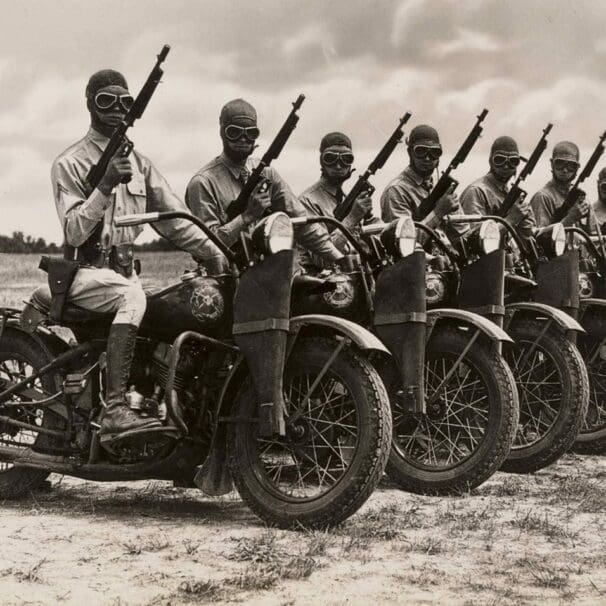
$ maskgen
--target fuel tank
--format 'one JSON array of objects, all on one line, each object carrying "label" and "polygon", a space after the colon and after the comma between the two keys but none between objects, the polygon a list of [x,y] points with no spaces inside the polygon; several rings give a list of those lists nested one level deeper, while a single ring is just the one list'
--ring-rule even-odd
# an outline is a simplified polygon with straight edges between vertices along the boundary
[{"label": "fuel tank", "polygon": [[213,337],[231,337],[231,329],[233,295],[235,290],[235,279],[230,275],[210,276],[194,272],[188,272],[181,277],[180,282],[154,293],[148,295],[146,311],[139,334],[171,341],[184,331],[191,330]]}]

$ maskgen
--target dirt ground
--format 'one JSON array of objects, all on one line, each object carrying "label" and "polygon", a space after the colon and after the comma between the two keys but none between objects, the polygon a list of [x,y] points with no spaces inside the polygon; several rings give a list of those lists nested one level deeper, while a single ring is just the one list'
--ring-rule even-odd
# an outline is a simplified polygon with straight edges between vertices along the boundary
[{"label": "dirt ground", "polygon": [[418,497],[384,484],[357,515],[332,532],[290,532],[265,528],[234,494],[222,499],[211,499],[196,490],[176,488],[165,482],[150,482],[98,484],[52,475],[50,486],[26,500],[0,503],[0,604],[174,605],[236,602],[268,605],[344,604],[606,604],[606,462],[603,458],[568,455],[555,465],[530,477],[499,473],[471,494],[455,498]]}]

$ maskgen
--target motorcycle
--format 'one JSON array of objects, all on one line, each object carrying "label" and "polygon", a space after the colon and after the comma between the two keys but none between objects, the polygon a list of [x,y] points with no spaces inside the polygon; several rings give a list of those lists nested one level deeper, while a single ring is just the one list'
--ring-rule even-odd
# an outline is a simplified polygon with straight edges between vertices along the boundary
[{"label": "motorcycle", "polygon": [[578,240],[580,257],[579,290],[580,304],[578,314],[579,321],[585,330],[584,334],[579,337],[578,344],[588,369],[590,385],[590,394],[588,410],[576,441],[573,446],[574,451],[587,454],[606,454],[606,349],[606,293],[606,253],[602,235],[591,235],[582,229],[571,226],[565,230]]},{"label": "motorcycle", "polygon": [[426,309],[426,254],[416,246],[416,230],[424,228],[405,216],[389,224],[375,223],[362,227],[360,240],[331,216],[307,218],[306,222],[324,222],[342,231],[354,252],[348,256],[348,267],[321,272],[315,279],[334,284],[334,289],[323,293],[294,293],[293,298],[293,313],[302,313],[311,311],[345,317],[371,329],[389,349],[390,355],[373,354],[373,362],[382,376],[390,397],[394,428],[387,472],[390,478],[405,490],[426,494],[459,494],[480,485],[498,469],[507,457],[518,419],[518,402],[514,379],[500,352],[502,344],[511,341],[504,331],[479,315],[460,309]]},{"label": "motorcycle", "polygon": [[[445,248],[447,254],[435,261],[447,271],[433,273],[429,305],[453,304],[480,313],[503,327],[515,342],[504,348],[504,354],[516,378],[520,402],[520,420],[509,456],[502,466],[503,471],[523,473],[533,472],[552,463],[568,450],[576,438],[587,407],[588,395],[588,380],[586,367],[575,343],[577,335],[584,332],[583,328],[574,318],[574,309],[578,304],[576,272],[578,264],[576,257],[565,250],[565,236],[561,223],[538,231],[535,237],[524,243],[506,220],[499,216],[483,215],[451,215],[450,222],[480,223],[480,227],[452,254],[452,248]],[[476,241],[482,232],[494,242],[490,250],[478,247]],[[497,223],[503,226],[511,244],[502,247]],[[431,240],[436,241],[440,236],[434,233]]]},{"label": "motorcycle", "polygon": [[272,213],[244,240],[246,259],[240,260],[196,218],[182,211],[123,216],[114,220],[117,226],[142,224],[177,218],[188,219],[204,231],[222,254],[163,290],[148,295],[147,310],[139,332],[127,396],[130,408],[163,421],[163,430],[142,440],[103,444],[99,437],[99,423],[104,411],[105,349],[110,318],[68,305],[61,324],[71,329],[78,343],[68,343],[56,335],[49,317],[50,295],[47,287],[37,288],[24,310],[2,309],[0,317],[0,498],[18,497],[32,491],[52,472],[98,481],[161,479],[199,488],[208,495],[226,494],[235,487],[244,501],[264,522],[284,528],[325,528],[342,522],[365,502],[382,477],[389,450],[391,419],[385,388],[368,359],[369,352],[387,352],[376,337],[350,322],[320,315],[289,317],[294,260],[292,223],[285,213]]}]

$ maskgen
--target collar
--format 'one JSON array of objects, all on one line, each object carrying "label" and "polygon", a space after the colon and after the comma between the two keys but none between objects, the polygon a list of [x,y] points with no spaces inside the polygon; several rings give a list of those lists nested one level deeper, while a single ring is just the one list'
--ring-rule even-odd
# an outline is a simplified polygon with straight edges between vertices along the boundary
[{"label": "collar", "polygon": [[507,193],[508,189],[508,185],[496,178],[496,177],[490,170],[485,176],[485,178],[489,183],[493,187],[503,193]]},{"label": "collar", "polygon": [[245,168],[250,171],[249,167],[249,163],[250,157],[246,159],[245,164],[243,165],[237,164],[226,155],[223,151],[219,157],[220,160],[230,173],[235,179],[239,179],[243,168]]},{"label": "collar", "polygon": [[86,138],[92,142],[102,151],[104,151],[109,141],[109,138],[97,131],[91,126],[86,134]]},{"label": "collar", "polygon": [[431,174],[427,179],[418,174],[410,164],[404,170],[402,174],[404,176],[406,176],[411,180],[418,186],[424,185],[431,188],[433,185],[433,177]]},{"label": "collar", "polygon": [[329,183],[327,179],[323,175],[318,182],[320,188],[326,191],[332,196],[336,198],[337,191],[339,190],[339,187],[333,184]]}]

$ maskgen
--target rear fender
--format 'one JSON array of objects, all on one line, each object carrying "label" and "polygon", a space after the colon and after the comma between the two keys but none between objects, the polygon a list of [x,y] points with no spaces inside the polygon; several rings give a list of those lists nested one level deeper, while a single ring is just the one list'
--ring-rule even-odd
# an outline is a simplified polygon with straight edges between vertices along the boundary
[{"label": "rear fender", "polygon": [[583,327],[580,323],[565,312],[557,308],[546,304],[533,302],[519,302],[506,305],[506,327],[510,326],[512,322],[519,321],[523,319],[531,319],[533,320],[546,319],[552,320],[553,324],[558,328],[572,340],[574,340],[576,333],[584,333],[585,331]]},{"label": "rear fender", "polygon": [[445,308],[431,310],[427,312],[427,322],[430,329],[428,335],[429,339],[434,328],[444,325],[454,326],[461,330],[477,329],[481,331],[482,336],[488,339],[499,351],[502,343],[512,343],[513,341],[503,329],[486,318],[475,313],[458,309]]},{"label": "rear fender", "polygon": [[306,335],[329,334],[343,336],[351,340],[354,345],[359,349],[363,351],[377,351],[389,355],[389,351],[381,341],[367,329],[349,320],[332,316],[320,314],[309,314],[291,318],[290,323],[290,331],[291,335]]}]

